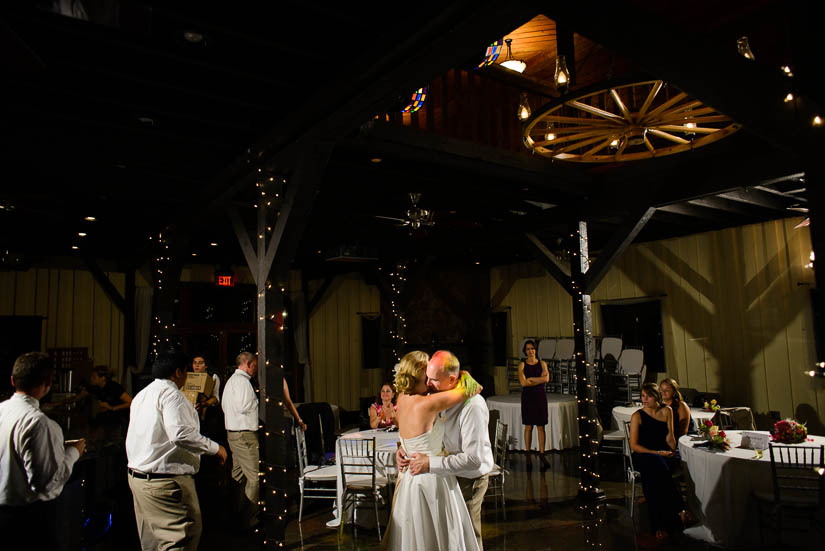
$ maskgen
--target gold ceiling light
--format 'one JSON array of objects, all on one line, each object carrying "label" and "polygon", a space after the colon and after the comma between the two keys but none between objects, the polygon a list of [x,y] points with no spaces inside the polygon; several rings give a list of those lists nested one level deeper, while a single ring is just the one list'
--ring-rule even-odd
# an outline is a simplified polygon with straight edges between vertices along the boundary
[{"label": "gold ceiling light", "polygon": [[748,37],[744,36],[737,39],[737,50],[739,54],[746,58],[750,60],[755,60],[755,57],[749,45]]},{"label": "gold ceiling light", "polygon": [[511,70],[519,73],[523,73],[526,68],[526,63],[522,60],[515,59],[512,54],[511,48],[512,40],[511,38],[506,38],[505,41],[507,48],[507,52],[505,60],[500,64],[504,67]]},{"label": "gold ceiling light", "polygon": [[566,64],[566,60],[564,55],[559,55],[556,59],[556,64],[554,76],[554,81],[558,90],[563,93],[567,90],[570,84],[570,73]]},{"label": "gold ceiling light", "polygon": [[522,120],[523,144],[534,152],[549,158],[571,162],[610,163],[653,158],[691,150],[717,141],[737,131],[741,126],[727,116],[659,80],[654,80],[613,86],[602,90],[556,99],[537,109],[524,120],[521,108],[526,101],[526,94],[522,94],[519,116]]},{"label": "gold ceiling light", "polygon": [[528,119],[531,115],[531,109],[528,100],[526,92],[521,92],[519,104],[517,110],[517,115],[520,121],[524,121]]}]

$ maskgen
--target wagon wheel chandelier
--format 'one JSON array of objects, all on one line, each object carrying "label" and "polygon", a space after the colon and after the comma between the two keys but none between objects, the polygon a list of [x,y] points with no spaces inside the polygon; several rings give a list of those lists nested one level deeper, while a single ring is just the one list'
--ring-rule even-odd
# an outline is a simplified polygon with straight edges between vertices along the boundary
[{"label": "wagon wheel chandelier", "polygon": [[732,119],[660,80],[653,80],[620,85],[557,100],[542,106],[522,123],[523,141],[528,148],[541,155],[558,160],[597,163],[631,161],[664,156],[690,150],[710,144],[732,134],[740,128]]}]

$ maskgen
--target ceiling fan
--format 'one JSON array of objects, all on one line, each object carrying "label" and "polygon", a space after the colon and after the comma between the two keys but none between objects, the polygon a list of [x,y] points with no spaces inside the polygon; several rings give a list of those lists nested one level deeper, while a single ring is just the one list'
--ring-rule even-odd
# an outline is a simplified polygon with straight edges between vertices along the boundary
[{"label": "ceiling fan", "polygon": [[421,197],[421,193],[416,192],[412,192],[408,195],[411,202],[411,207],[406,212],[406,218],[402,218],[374,215],[375,218],[397,222],[399,226],[408,226],[412,229],[418,229],[424,226],[432,226],[435,224],[434,217],[434,211],[418,207],[418,203]]}]

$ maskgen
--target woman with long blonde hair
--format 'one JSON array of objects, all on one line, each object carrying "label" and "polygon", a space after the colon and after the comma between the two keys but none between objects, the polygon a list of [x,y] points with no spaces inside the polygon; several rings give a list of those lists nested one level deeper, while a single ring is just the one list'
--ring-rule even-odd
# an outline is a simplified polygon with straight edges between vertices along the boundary
[{"label": "woman with long blonde hair", "polygon": [[[394,551],[411,551],[423,549],[457,549],[477,551],[478,545],[470,516],[455,475],[440,475],[427,472],[414,475],[403,473],[399,476],[390,522],[383,541],[383,548]],[[400,362],[395,378],[397,408],[396,419],[399,429],[401,445],[408,457],[414,454],[443,455],[444,422],[437,420],[438,413],[457,405],[479,393],[482,389],[466,372],[462,372],[461,381],[455,389],[428,395],[426,372],[429,355],[420,351],[414,351],[405,355]]]}]

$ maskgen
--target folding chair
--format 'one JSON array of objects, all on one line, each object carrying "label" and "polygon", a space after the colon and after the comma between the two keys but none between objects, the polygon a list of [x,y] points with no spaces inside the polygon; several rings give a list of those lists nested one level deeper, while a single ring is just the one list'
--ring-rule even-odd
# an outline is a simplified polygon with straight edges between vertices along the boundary
[{"label": "folding chair", "polygon": [[385,476],[376,474],[376,453],[375,438],[367,439],[357,439],[339,438],[338,443],[338,455],[337,459],[340,470],[342,486],[342,493],[340,511],[341,517],[339,535],[342,535],[346,517],[347,508],[351,506],[353,510],[353,525],[355,527],[356,510],[366,508],[365,504],[372,502],[374,510],[376,526],[379,542],[381,538],[381,530],[378,512],[378,503],[386,504],[381,493],[381,489],[387,486],[389,482]]},{"label": "folding chair", "polygon": [[[301,495],[299,509],[299,523],[301,522],[304,499],[328,499],[335,500],[337,496],[337,474],[335,465],[324,466],[314,465],[308,465],[305,433],[298,424],[295,429],[299,470],[298,482]],[[332,482],[332,487],[316,487],[315,484]]]},{"label": "folding chair", "polygon": [[[825,506],[825,458],[823,452],[825,446],[779,445],[769,443],[773,486],[773,493],[757,493],[756,497],[760,503],[760,513],[764,513],[765,506],[768,509],[767,519],[774,522],[778,548],[782,549],[782,531],[787,516],[806,517],[808,521],[808,528],[815,526],[821,531],[822,525],[817,519],[817,513],[822,511]],[[764,540],[764,522],[760,522],[761,533]]]},{"label": "folding chair", "polygon": [[628,443],[628,450],[626,456],[629,462],[629,467],[627,467],[626,476],[626,483],[630,482],[631,486],[630,507],[630,516],[632,520],[634,518],[635,500],[635,490],[636,482],[641,480],[641,474],[634,468],[632,454],[629,448],[630,421],[624,421],[624,429],[625,437]]},{"label": "folding chair", "polygon": [[504,521],[506,517],[504,487],[505,479],[509,472],[505,467],[507,458],[508,442],[508,425],[503,423],[499,419],[496,423],[496,429],[493,447],[494,459],[495,464],[493,469],[489,474],[489,483],[487,493],[485,497],[492,497],[497,511],[498,511],[498,499],[500,498]]}]

